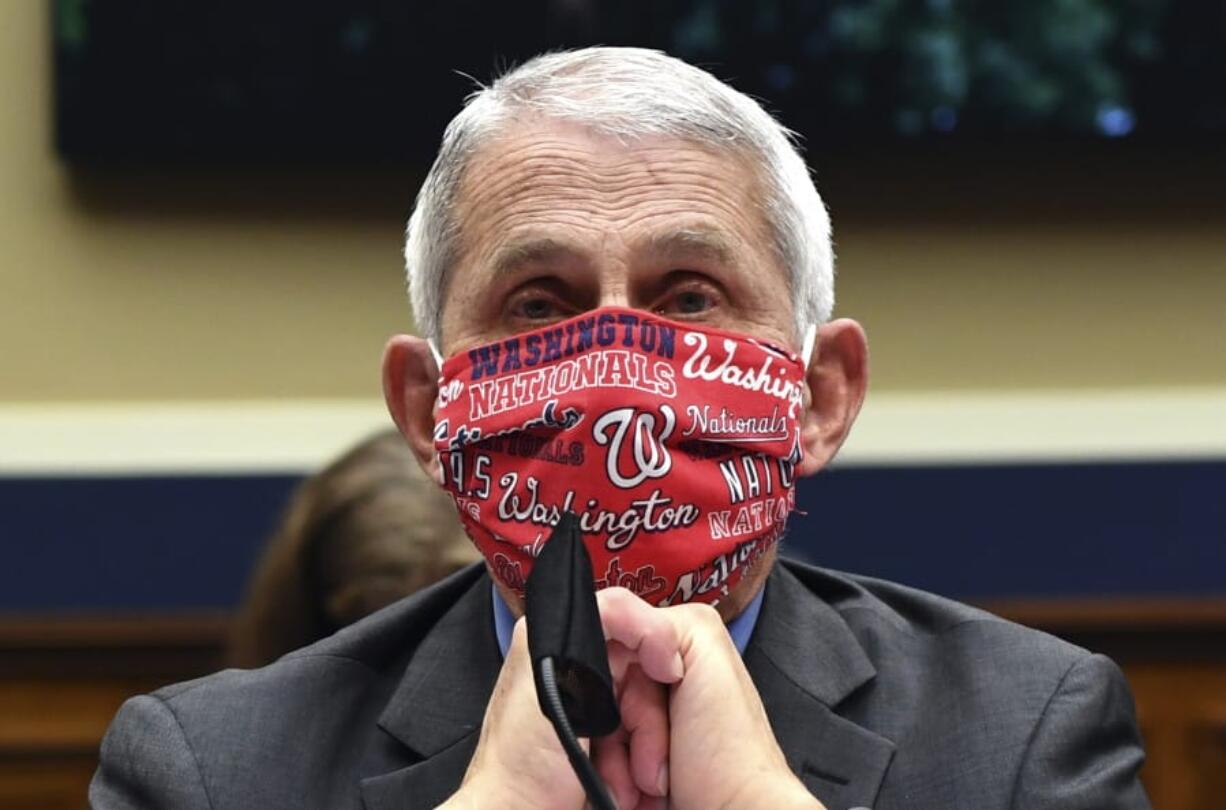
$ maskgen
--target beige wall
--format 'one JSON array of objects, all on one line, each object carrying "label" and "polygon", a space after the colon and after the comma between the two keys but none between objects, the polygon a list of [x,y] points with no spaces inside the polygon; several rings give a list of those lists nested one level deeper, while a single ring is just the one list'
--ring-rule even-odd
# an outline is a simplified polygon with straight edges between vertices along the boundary
[{"label": "beige wall", "polygon": [[[412,194],[412,178],[373,171],[357,177],[324,172],[69,172],[51,152],[48,42],[43,2],[7,5],[0,31],[0,402],[222,399],[377,396],[377,360],[384,337],[408,324],[400,273],[400,231]],[[925,164],[848,162],[822,170],[822,182],[834,212],[840,257],[840,312],[865,322],[873,345],[876,390],[1197,386],[1226,384],[1226,173],[1189,156],[1175,166],[1143,167],[1056,157],[1040,171],[994,164],[962,168],[955,178],[926,174]]]}]

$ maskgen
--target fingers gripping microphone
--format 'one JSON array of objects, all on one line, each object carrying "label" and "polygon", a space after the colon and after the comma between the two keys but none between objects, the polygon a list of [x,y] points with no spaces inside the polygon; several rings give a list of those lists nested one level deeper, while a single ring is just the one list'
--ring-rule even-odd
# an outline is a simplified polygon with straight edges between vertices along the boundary
[{"label": "fingers gripping microphone", "polygon": [[594,810],[614,810],[615,806],[606,786],[600,780],[592,763],[580,746],[578,737],[594,738],[614,732],[621,722],[608,661],[607,650],[595,596],[591,561],[573,513],[565,512],[537,558],[526,586],[526,611],[528,643],[540,709],[550,721]]}]

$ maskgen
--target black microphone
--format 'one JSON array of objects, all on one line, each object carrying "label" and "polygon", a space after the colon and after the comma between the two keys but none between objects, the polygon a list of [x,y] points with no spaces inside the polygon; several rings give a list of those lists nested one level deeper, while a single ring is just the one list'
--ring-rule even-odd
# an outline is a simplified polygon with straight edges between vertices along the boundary
[{"label": "black microphone", "polygon": [[525,607],[529,650],[538,700],[542,712],[549,719],[594,810],[615,810],[614,801],[578,742],[579,737],[593,738],[613,733],[621,724],[594,587],[591,561],[574,513],[565,511],[535,561],[527,583]]}]

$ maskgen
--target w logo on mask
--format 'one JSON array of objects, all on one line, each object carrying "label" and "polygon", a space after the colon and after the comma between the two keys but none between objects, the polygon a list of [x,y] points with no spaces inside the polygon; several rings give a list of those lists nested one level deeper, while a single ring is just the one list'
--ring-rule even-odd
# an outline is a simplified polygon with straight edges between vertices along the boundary
[{"label": "w logo on mask", "polygon": [[[605,413],[593,424],[592,435],[598,445],[607,446],[606,469],[609,480],[619,488],[628,489],[636,487],[649,478],[661,478],[670,471],[672,464],[671,454],[665,444],[675,428],[676,416],[674,411],[668,404],[660,404],[659,409],[662,419],[658,426],[656,414],[629,407],[618,408]],[[632,443],[627,447],[627,437],[633,432]]]}]

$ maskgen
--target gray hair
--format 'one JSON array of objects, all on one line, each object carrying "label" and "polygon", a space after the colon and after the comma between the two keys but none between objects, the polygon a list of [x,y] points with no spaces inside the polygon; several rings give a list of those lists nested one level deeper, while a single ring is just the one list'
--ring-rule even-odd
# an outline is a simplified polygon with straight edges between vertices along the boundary
[{"label": "gray hair", "polygon": [[448,272],[456,257],[457,237],[454,213],[461,177],[473,154],[497,129],[524,112],[580,123],[596,132],[626,139],[649,136],[670,136],[747,155],[758,164],[766,188],[763,211],[774,235],[774,250],[789,275],[797,339],[811,326],[829,320],[833,306],[834,271],[829,216],[790,133],[755,101],[702,70],[658,51],[635,48],[596,47],[537,56],[470,95],[463,110],[448,125],[435,161],[420,190],[406,233],[405,257],[411,304],[419,332],[439,342],[442,298]]}]

